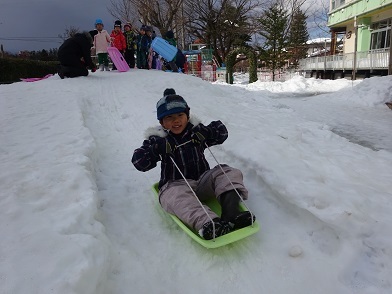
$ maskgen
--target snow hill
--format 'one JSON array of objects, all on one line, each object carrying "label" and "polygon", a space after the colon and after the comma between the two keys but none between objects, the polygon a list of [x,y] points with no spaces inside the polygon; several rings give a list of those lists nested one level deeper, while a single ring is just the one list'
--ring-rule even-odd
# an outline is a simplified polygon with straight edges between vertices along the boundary
[{"label": "snow hill", "polygon": [[[37,82],[0,85],[0,292],[16,294],[76,293],[80,294],[161,293],[284,293],[305,294],[392,293],[392,186],[391,182],[392,166],[391,110],[383,104],[391,100],[392,76],[353,82],[345,80],[326,81],[296,77],[284,83],[247,83],[237,77],[238,84],[209,83],[192,76],[134,69],[126,73],[110,72],[97,72],[85,77],[62,80],[57,76]],[[166,87],[172,87],[187,100],[193,113],[206,123],[220,118],[229,129],[229,139],[222,145],[211,148],[219,162],[233,165],[243,171],[250,198],[247,202],[262,226],[257,234],[239,242],[217,250],[206,250],[186,236],[162,210],[154,198],[150,186],[159,179],[159,167],[147,173],[138,172],[130,162],[133,150],[142,144],[145,128],[157,124],[155,106]],[[215,165],[213,158],[208,155],[211,165]]]}]

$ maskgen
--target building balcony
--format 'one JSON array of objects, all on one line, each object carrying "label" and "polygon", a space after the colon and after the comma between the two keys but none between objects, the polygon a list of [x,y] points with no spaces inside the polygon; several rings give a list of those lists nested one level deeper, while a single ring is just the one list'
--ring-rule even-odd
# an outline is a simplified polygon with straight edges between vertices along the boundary
[{"label": "building balcony", "polygon": [[[363,70],[371,72],[375,70],[388,70],[390,53],[390,48],[383,48],[385,49],[380,49],[360,52],[335,55],[328,55],[308,58],[300,60],[299,65],[299,71],[342,71]],[[356,60],[355,65],[354,60]]]}]

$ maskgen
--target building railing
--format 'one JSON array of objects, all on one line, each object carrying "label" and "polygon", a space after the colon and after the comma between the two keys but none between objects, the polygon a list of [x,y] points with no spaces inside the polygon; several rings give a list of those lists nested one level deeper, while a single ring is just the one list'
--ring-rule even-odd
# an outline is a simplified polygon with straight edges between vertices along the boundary
[{"label": "building railing", "polygon": [[[373,70],[388,69],[389,63],[390,48],[385,48],[381,49],[359,52],[356,53],[356,58],[355,57],[355,53],[342,54],[338,55],[330,55],[315,57],[308,58],[300,60],[299,65],[299,70],[305,71],[316,70],[316,71],[323,70],[352,70],[355,68],[357,70]],[[354,60],[356,59],[356,65],[354,68]]]}]

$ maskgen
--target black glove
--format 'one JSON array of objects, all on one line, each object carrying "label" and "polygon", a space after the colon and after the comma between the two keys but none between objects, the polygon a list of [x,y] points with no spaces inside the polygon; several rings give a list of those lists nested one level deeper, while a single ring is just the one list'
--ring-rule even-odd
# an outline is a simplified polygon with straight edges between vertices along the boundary
[{"label": "black glove", "polygon": [[201,124],[199,124],[193,128],[192,131],[192,139],[196,142],[202,144],[203,144],[206,139],[210,138],[211,134],[210,130],[205,126]]},{"label": "black glove", "polygon": [[163,157],[164,156],[167,154],[172,154],[173,149],[172,148],[169,142],[164,138],[156,136],[152,136],[149,138],[149,142],[151,147],[152,152],[155,156],[159,156],[159,155]]}]

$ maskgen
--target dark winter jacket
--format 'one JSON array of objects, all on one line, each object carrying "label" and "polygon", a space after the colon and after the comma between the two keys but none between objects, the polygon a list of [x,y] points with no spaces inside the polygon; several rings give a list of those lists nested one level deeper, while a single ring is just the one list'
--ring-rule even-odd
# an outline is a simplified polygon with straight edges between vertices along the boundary
[{"label": "dark winter jacket", "polygon": [[185,56],[179,48],[177,51],[177,53],[175,59],[175,63],[177,67],[183,69],[186,61],[186,57]]},{"label": "dark winter jacket", "polygon": [[[206,147],[204,143],[200,141],[196,133],[202,133],[205,138],[205,143],[209,146],[221,144],[227,139],[228,133],[224,124],[220,121],[213,121],[207,127],[200,123],[196,125],[189,122],[184,132],[178,135],[172,133],[164,130],[161,126],[160,129],[155,128],[155,132],[152,136],[154,129],[149,129],[146,133],[148,139],[144,140],[143,145],[135,150],[132,158],[132,162],[137,169],[144,172],[156,167],[158,161],[161,161],[161,177],[159,183],[159,188],[163,186],[167,181],[181,179],[183,178],[173,163],[170,157],[172,157],[179,168],[186,178],[196,180],[206,171],[210,169],[209,165],[204,155],[204,151]],[[161,158],[154,147],[154,143],[161,138],[165,138],[166,144],[171,147],[166,150],[171,150],[171,153],[167,153]]]},{"label": "dark winter jacket", "polygon": [[145,52],[147,53],[150,47],[151,43],[151,38],[150,38],[145,34],[143,35],[139,34],[137,39],[138,43],[137,46],[137,50],[141,52]]},{"label": "dark winter jacket", "polygon": [[135,50],[136,48],[136,37],[133,31],[124,31],[124,34],[123,32],[126,42],[126,49],[129,50]]},{"label": "dark winter jacket", "polygon": [[81,33],[76,33],[74,36],[66,40],[59,48],[58,53],[58,57],[61,64],[65,66],[77,67],[81,67],[81,58],[83,58],[85,65],[91,67],[89,68],[94,68],[95,66],[92,61],[91,56],[91,40],[89,40],[85,34]]},{"label": "dark winter jacket", "polygon": [[177,47],[177,43],[172,30],[168,30],[170,31],[167,31],[164,37],[165,40],[171,45],[175,47]]}]

